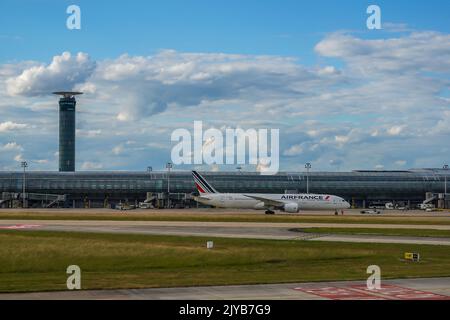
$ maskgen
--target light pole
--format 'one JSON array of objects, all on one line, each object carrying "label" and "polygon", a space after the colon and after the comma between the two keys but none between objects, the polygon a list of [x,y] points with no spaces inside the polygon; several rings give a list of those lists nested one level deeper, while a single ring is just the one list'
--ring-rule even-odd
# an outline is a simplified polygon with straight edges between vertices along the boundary
[{"label": "light pole", "polygon": [[170,170],[172,169],[173,165],[171,162],[168,162],[166,165],[167,170],[168,168],[168,182],[167,186],[168,198],[168,208],[170,208]]},{"label": "light pole", "polygon": [[448,166],[447,164],[443,166],[444,171],[445,169],[444,173],[444,177],[445,181],[444,191],[445,195],[447,194],[447,173],[449,169],[449,164]]},{"label": "light pole", "polygon": [[309,170],[310,170],[312,166],[311,167],[311,163],[307,163],[306,162],[305,167],[307,171],[306,180],[306,190],[308,195],[309,193]]},{"label": "light pole", "polygon": [[23,205],[22,203],[24,209],[25,207],[25,201],[26,183],[26,168],[28,167],[28,163],[26,161],[22,161],[21,164],[22,169],[23,167],[23,191],[22,195]]}]

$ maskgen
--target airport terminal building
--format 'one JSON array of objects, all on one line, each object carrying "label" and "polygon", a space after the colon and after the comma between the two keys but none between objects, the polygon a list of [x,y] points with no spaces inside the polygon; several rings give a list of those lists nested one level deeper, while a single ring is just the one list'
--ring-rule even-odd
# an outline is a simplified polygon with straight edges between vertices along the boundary
[{"label": "airport terminal building", "polygon": [[[91,208],[114,207],[120,203],[136,204],[145,200],[154,201],[157,208],[166,206],[169,190],[171,206],[187,207],[195,206],[192,196],[196,191],[190,171],[154,172],[127,172],[123,171],[109,172],[26,172],[0,172],[0,192],[2,196],[0,207],[20,207],[25,184],[25,199],[28,207],[63,207]],[[310,193],[321,193],[337,195],[344,198],[355,207],[367,207],[373,205],[382,205],[387,202],[399,203],[399,205],[412,207],[428,198],[434,197],[436,201],[442,200],[446,181],[448,189],[450,179],[449,170],[439,169],[414,169],[402,171],[378,171],[326,172],[282,172],[272,176],[265,176],[258,173],[236,172],[201,172],[205,177],[219,192],[232,193],[305,193],[308,178]]]}]

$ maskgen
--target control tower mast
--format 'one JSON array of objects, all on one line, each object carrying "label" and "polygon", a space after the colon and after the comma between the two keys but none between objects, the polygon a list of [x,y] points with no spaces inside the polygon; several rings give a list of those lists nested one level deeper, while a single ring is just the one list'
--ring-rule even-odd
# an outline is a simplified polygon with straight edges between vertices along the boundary
[{"label": "control tower mast", "polygon": [[59,103],[59,172],[75,172],[75,133],[76,127],[75,122],[76,116],[75,112],[76,108],[76,101],[75,96],[83,94],[81,92],[60,91],[62,92],[53,92],[53,94],[61,96]]}]

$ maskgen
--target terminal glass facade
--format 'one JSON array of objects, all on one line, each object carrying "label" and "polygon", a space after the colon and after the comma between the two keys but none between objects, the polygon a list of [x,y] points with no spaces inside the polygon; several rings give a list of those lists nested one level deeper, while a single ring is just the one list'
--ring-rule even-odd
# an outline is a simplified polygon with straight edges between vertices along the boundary
[{"label": "terminal glass facade", "polygon": [[[384,200],[388,201],[397,200],[420,202],[424,200],[426,192],[439,193],[444,193],[444,175],[448,173],[443,170],[435,169],[424,169],[405,171],[364,171],[342,172],[309,172],[309,187],[310,193],[321,193],[337,195],[342,197],[349,201],[371,201]],[[168,176],[166,172],[26,172],[26,191],[32,193],[64,194],[73,199],[131,199],[142,200],[146,198],[147,192],[158,193],[167,193]],[[257,173],[221,172],[205,172],[201,174],[220,192],[239,193],[251,192],[256,193],[278,193],[293,192],[306,193],[307,172],[286,172],[271,176],[264,176]],[[170,193],[191,193],[196,191],[190,172],[180,172],[172,171],[170,175]],[[0,192],[22,192],[23,172],[0,172]],[[450,176],[447,176],[447,189],[450,190]]]}]

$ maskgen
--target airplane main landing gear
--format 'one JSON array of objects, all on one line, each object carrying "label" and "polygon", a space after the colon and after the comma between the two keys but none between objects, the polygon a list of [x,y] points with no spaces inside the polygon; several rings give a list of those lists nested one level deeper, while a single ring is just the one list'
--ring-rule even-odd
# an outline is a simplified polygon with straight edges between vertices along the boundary
[{"label": "airplane main landing gear", "polygon": [[271,210],[267,210],[266,209],[265,214],[270,215],[274,215],[275,213],[275,212]]}]

